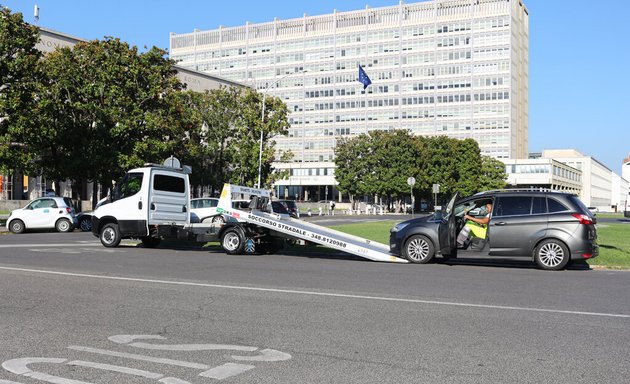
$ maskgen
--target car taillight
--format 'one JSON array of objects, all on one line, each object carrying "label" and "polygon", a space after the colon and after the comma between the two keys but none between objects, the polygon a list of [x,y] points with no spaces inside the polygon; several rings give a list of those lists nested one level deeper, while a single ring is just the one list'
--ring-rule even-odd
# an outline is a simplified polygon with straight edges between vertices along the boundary
[{"label": "car taillight", "polygon": [[594,224],[594,220],[590,217],[588,215],[582,214],[578,214],[572,214],[572,216],[576,218],[581,223],[579,224],[589,225]]},{"label": "car taillight", "polygon": [[68,207],[65,208],[67,213],[70,214],[71,214],[72,210],[72,208]]}]

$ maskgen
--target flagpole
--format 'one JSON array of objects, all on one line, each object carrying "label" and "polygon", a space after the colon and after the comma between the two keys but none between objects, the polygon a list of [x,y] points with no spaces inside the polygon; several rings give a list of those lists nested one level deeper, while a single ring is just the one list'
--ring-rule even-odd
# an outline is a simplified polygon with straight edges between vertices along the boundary
[{"label": "flagpole", "polygon": [[367,119],[367,87],[365,87],[364,90],[364,104],[365,102],[364,109],[365,128],[365,134],[369,133],[368,132]]},{"label": "flagpole", "polygon": [[360,64],[359,65],[359,81],[362,83],[363,87],[363,91],[365,96],[364,99],[364,133],[367,134],[368,132],[368,128],[367,123],[368,119],[367,112],[368,106],[367,93],[367,89],[368,87],[371,83],[371,81],[365,72],[362,68]]}]

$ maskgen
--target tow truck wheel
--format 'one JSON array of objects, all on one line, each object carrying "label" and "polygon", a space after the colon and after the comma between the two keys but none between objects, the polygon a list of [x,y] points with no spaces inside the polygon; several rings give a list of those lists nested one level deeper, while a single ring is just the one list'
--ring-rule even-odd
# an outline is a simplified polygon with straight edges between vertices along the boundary
[{"label": "tow truck wheel", "polygon": [[101,242],[104,246],[109,248],[112,247],[116,247],[120,244],[121,238],[119,229],[117,224],[113,223],[108,223],[102,227],[100,233],[99,237]]},{"label": "tow truck wheel", "polygon": [[270,238],[267,243],[262,247],[261,252],[264,253],[270,254],[274,254],[283,249],[284,247],[285,240],[282,238]]},{"label": "tow truck wheel", "polygon": [[435,252],[434,247],[432,243],[426,236],[420,235],[414,235],[407,240],[404,246],[403,253],[404,255],[410,262],[424,264],[429,262],[433,259]]},{"label": "tow truck wheel", "polygon": [[228,254],[242,254],[245,245],[243,237],[239,231],[234,229],[228,229],[222,234],[221,241],[221,245],[224,251]]},{"label": "tow truck wheel", "polygon": [[160,244],[161,240],[160,238],[147,236],[148,237],[143,237],[140,239],[142,243],[145,248],[154,248],[158,246]]}]

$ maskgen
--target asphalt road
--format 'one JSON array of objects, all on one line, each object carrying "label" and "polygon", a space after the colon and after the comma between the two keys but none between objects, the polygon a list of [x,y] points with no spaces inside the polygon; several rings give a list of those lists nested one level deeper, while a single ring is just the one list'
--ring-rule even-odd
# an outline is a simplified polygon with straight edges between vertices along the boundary
[{"label": "asphalt road", "polygon": [[0,234],[0,384],[53,382],[62,384],[97,383],[449,383],[622,383],[630,376],[630,272],[578,269],[556,272],[540,271],[527,262],[465,260],[454,264],[406,265],[369,262],[333,253],[305,251],[259,256],[228,256],[218,250],[190,247],[146,249],[131,243],[115,249],[103,248],[90,233],[66,233]]}]

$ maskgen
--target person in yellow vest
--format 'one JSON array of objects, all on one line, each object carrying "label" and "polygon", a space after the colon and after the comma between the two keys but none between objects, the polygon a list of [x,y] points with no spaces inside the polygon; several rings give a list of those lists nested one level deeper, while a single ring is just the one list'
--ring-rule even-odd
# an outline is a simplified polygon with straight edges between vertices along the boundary
[{"label": "person in yellow vest", "polygon": [[467,214],[463,217],[466,221],[465,226],[470,228],[470,234],[475,237],[485,239],[487,234],[487,230],[488,224],[490,220],[492,209],[492,203],[488,202],[485,206],[486,210],[486,215],[480,218],[474,217]]}]

